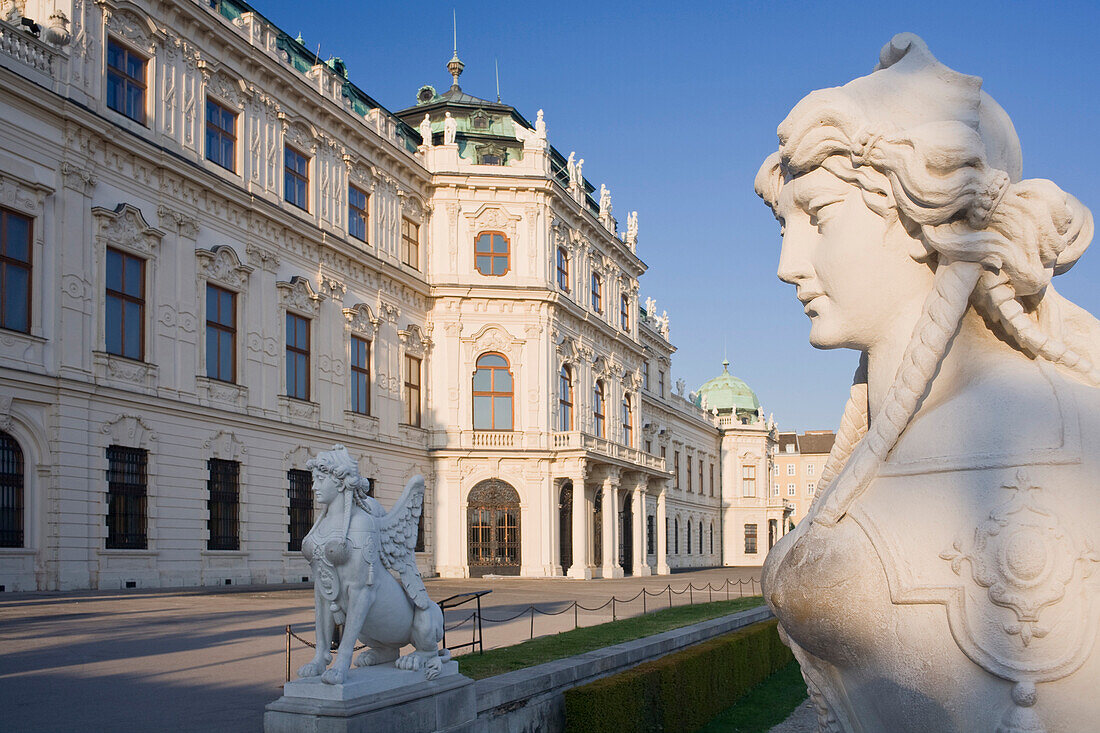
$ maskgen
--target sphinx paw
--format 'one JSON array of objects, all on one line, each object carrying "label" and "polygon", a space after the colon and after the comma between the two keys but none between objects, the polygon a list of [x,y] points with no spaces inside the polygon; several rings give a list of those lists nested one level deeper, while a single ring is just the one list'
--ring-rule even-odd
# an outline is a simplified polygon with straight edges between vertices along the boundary
[{"label": "sphinx paw", "polygon": [[329,684],[342,684],[346,678],[346,671],[341,668],[334,667],[324,672],[321,676],[322,682]]},{"label": "sphinx paw", "polygon": [[324,671],[326,665],[321,661],[316,659],[300,667],[297,671],[297,676],[300,678],[306,678],[320,676]]}]

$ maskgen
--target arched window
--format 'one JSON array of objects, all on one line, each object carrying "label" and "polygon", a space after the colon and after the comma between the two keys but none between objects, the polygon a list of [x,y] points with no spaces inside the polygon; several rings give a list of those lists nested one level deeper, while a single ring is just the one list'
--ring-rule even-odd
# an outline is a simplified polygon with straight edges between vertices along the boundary
[{"label": "arched window", "polygon": [[605,402],[604,384],[602,380],[597,380],[593,392],[593,403],[594,431],[596,436],[601,437],[605,437],[605,419],[606,415]]},{"label": "arched window", "polygon": [[557,284],[562,291],[567,293],[570,292],[569,263],[568,253],[564,247],[557,247]]},{"label": "arched window", "polygon": [[559,430],[565,432],[573,430],[573,408],[574,404],[573,393],[573,385],[571,371],[568,365],[562,364],[559,374]]},{"label": "arched window", "polygon": [[621,406],[621,417],[623,432],[623,442],[626,446],[633,447],[633,436],[632,413],[631,404],[629,395],[624,395]]},{"label": "arched window", "polygon": [[477,368],[473,378],[473,426],[475,430],[498,430],[509,431],[513,429],[513,381],[508,362],[502,355],[495,353],[487,353],[479,357],[476,364]]},{"label": "arched window", "polygon": [[0,432],[0,547],[24,547],[24,464],[23,453],[17,441],[7,433]]},{"label": "arched window", "polygon": [[510,270],[510,243],[507,237],[501,232],[480,232],[475,241],[475,267],[481,274],[489,276],[502,276]]}]

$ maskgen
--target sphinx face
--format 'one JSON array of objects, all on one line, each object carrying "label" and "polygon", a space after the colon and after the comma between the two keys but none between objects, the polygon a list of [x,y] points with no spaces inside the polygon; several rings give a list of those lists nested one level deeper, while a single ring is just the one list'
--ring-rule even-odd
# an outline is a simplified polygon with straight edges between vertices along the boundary
[{"label": "sphinx face", "polygon": [[339,494],[342,488],[342,481],[332,474],[326,471],[315,470],[313,473],[313,491],[318,503],[325,505],[331,504]]},{"label": "sphinx face", "polygon": [[915,261],[909,253],[920,247],[896,221],[887,221],[867,206],[859,188],[841,179],[821,167],[785,183],[777,205],[777,214],[784,232],[778,274],[780,279],[795,286],[797,296],[811,322],[809,340],[816,348],[850,348],[865,351],[901,332],[907,339],[912,323],[932,285],[932,273],[928,266]]}]

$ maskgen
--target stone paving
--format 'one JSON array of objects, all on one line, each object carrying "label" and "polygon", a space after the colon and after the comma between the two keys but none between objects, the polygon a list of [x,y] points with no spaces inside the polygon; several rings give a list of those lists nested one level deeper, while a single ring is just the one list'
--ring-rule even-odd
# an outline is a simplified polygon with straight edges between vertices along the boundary
[{"label": "stone paving", "polygon": [[[183,731],[261,731],[263,706],[278,697],[284,677],[285,628],[287,624],[312,641],[312,589],[307,586],[273,588],[6,594],[0,597],[0,728],[11,733],[26,731],[67,733],[162,730]],[[644,587],[652,591],[687,587],[723,586],[726,579],[732,579],[731,595],[737,596],[737,580],[759,579],[759,569],[720,568],[658,577],[581,581],[562,579],[503,579],[427,580],[429,594],[437,601],[457,593],[483,589],[494,591],[482,600],[486,618],[509,617],[531,606],[556,611],[576,600],[586,607],[596,607],[612,597],[628,598]],[[509,623],[485,625],[486,648],[516,643],[530,635],[530,618],[525,615]],[[573,628],[572,612],[550,617],[535,615],[535,636]],[[611,620],[611,606],[597,612],[579,612],[581,626]],[[294,641],[292,668],[309,660],[310,650]],[[641,599],[629,604],[616,604],[617,617],[641,613]],[[662,599],[648,596],[647,610],[668,606],[667,593]],[[449,626],[467,614],[464,608],[447,612]],[[672,595],[673,606],[689,603],[689,594]],[[464,642],[470,624],[448,638]],[[707,601],[707,591],[693,593],[695,602]],[[723,592],[713,592],[714,601],[725,597]]]}]

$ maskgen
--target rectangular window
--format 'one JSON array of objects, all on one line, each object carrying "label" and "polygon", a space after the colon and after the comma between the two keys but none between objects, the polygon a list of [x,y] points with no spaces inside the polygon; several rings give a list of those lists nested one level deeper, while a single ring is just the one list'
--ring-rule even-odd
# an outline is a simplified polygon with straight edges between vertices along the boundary
[{"label": "rectangular window", "polygon": [[139,360],[144,357],[144,260],[108,247],[106,255],[105,347],[108,353]]},{"label": "rectangular window", "polygon": [[307,157],[289,146],[284,147],[284,197],[287,202],[303,210],[308,211],[308,190],[309,178]]},{"label": "rectangular window", "polygon": [[647,539],[647,555],[652,555],[656,554],[656,549],[655,545],[656,541],[655,532],[655,517],[652,515],[647,515],[647,531],[646,535]]},{"label": "rectangular window", "polygon": [[420,269],[419,260],[419,225],[403,217],[401,235],[402,235],[401,254],[401,261],[405,264],[418,270]]},{"label": "rectangular window", "polygon": [[239,550],[239,482],[240,462],[210,458],[208,462],[209,473],[208,486],[208,525],[209,533],[208,550]]},{"label": "rectangular window", "polygon": [[686,491],[690,493],[692,490],[692,458],[689,454],[686,458]]},{"label": "rectangular window", "polygon": [[302,542],[312,525],[313,517],[312,474],[306,470],[293,469],[288,471],[289,489],[289,534],[288,551],[301,551]]},{"label": "rectangular window", "polygon": [[206,158],[212,162],[230,171],[235,171],[236,153],[236,128],[237,114],[217,102],[208,98],[206,102]]},{"label": "rectangular window", "polygon": [[795,483],[787,483],[787,496],[796,496],[796,492],[797,488]]},{"label": "rectangular window", "polygon": [[406,394],[404,423],[416,427],[421,427],[421,360],[411,356],[405,355],[405,386]]},{"label": "rectangular window", "polygon": [[710,496],[715,496],[714,468],[714,464],[710,464],[709,469],[709,478]]},{"label": "rectangular window", "polygon": [[592,273],[591,278],[591,294],[592,310],[598,313],[602,313],[602,284],[600,276],[596,273]]},{"label": "rectangular window", "polygon": [[351,376],[352,384],[351,407],[352,411],[365,415],[370,415],[370,342],[365,339],[352,335],[351,342]]},{"label": "rectangular window", "polygon": [[698,490],[701,495],[705,493],[704,484],[704,466],[701,458],[698,462]]},{"label": "rectangular window", "polygon": [[791,464],[787,464],[787,476],[796,476],[796,467],[793,463]]},{"label": "rectangular window", "polygon": [[816,488],[816,482],[808,482],[806,485],[806,496],[813,496],[815,492]]},{"label": "rectangular window", "polygon": [[744,524],[745,542],[745,554],[757,554],[757,524]]},{"label": "rectangular window", "polygon": [[290,397],[303,400],[310,400],[310,320],[289,312],[286,315],[286,394]]},{"label": "rectangular window", "polygon": [[776,497],[780,496],[780,488],[778,483],[774,483],[772,486],[772,497]]},{"label": "rectangular window", "polygon": [[107,43],[107,107],[143,125],[146,121],[145,95],[146,91],[146,59],[110,38]]},{"label": "rectangular window", "polygon": [[209,378],[227,382],[235,382],[236,352],[236,323],[235,294],[222,288],[207,284],[206,303],[206,373]]},{"label": "rectangular window", "polygon": [[364,242],[368,242],[368,224],[369,220],[368,209],[368,195],[363,191],[353,185],[349,185],[348,192],[348,227],[349,235]]},{"label": "rectangular window", "polygon": [[147,451],[143,449],[113,446],[107,448],[107,475],[108,487],[106,524],[107,528],[106,549],[147,549],[146,515],[147,511]]},{"label": "rectangular window", "polygon": [[643,372],[643,385],[645,390],[650,390],[650,370],[648,361],[644,361],[642,370]]},{"label": "rectangular window", "polygon": [[569,279],[569,260],[567,252],[562,246],[557,249],[557,283],[560,289],[566,293],[570,292]]},{"label": "rectangular window", "polygon": [[621,295],[620,304],[620,310],[621,328],[626,331],[630,331],[630,322],[629,309],[630,303],[628,295]]},{"label": "rectangular window", "polygon": [[816,466],[812,463],[808,463],[806,467],[806,472],[809,477],[815,475]]},{"label": "rectangular window", "polygon": [[661,446],[660,453],[660,455],[663,460],[667,458],[666,453],[666,448],[665,446]]},{"label": "rectangular window", "polygon": [[680,451],[674,451],[674,488],[679,489],[680,487]]},{"label": "rectangular window", "polygon": [[659,370],[658,375],[658,392],[660,397],[663,398],[665,397],[665,374],[663,370]]},{"label": "rectangular window", "polygon": [[652,454],[652,441],[647,439],[645,442],[645,452],[649,454]]},{"label": "rectangular window", "polygon": [[0,208],[0,328],[30,333],[32,220],[28,217]]},{"label": "rectangular window", "polygon": [[751,465],[746,465],[742,467],[742,485],[744,497],[756,497],[755,483],[756,475],[756,467]]}]

